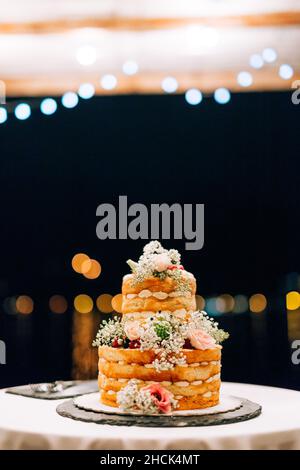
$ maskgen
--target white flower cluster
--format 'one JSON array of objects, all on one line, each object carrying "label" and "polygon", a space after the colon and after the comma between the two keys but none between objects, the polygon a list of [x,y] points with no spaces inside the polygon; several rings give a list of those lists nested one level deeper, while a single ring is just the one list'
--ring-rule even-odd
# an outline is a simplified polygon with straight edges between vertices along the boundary
[{"label": "white flower cluster", "polygon": [[192,329],[199,329],[203,330],[215,339],[215,341],[219,344],[221,343],[229,337],[229,334],[223,330],[219,328],[219,324],[211,318],[208,315],[205,311],[196,311],[191,314],[191,319],[188,326]]},{"label": "white flower cluster", "polygon": [[105,320],[101,323],[100,328],[93,343],[93,346],[111,345],[112,341],[117,338],[122,339],[125,335],[124,329],[124,325],[121,323],[117,317],[114,318],[107,321]]},{"label": "white flower cluster", "polygon": [[[181,255],[177,250],[173,249],[168,250],[163,248],[159,241],[152,241],[143,248],[143,253],[140,257],[138,263],[128,259],[127,263],[130,267],[134,276],[134,283],[140,283],[149,277],[156,276],[163,280],[168,276],[174,278],[177,284],[177,287],[183,291],[190,290],[189,284],[182,274],[182,271],[178,269],[167,269],[168,264],[180,267]],[[166,255],[162,259],[170,261],[162,269],[158,270],[157,267],[157,256],[162,255]]]},{"label": "white flower cluster", "polygon": [[[138,412],[145,414],[155,414],[159,413],[159,409],[156,405],[152,398],[149,390],[143,390],[138,388],[138,383],[134,378],[128,382],[128,384],[117,393],[117,402],[120,408],[125,411]],[[178,401],[171,397],[170,396],[170,401],[172,409],[174,409],[177,407]]]},{"label": "white flower cluster", "polygon": [[119,407],[125,411],[139,411],[145,414],[153,414],[158,412],[157,408],[154,403],[152,399],[149,391],[139,391],[138,383],[135,379],[131,379],[128,383],[123,389],[117,393],[117,402]]},{"label": "white flower cluster", "polygon": [[172,369],[176,365],[181,365],[185,364],[185,357],[181,351],[185,342],[188,330],[188,324],[175,316],[167,313],[162,313],[154,317],[148,318],[143,328],[143,333],[140,340],[141,346],[141,350],[153,350],[157,356],[153,363],[154,367],[157,371],[168,370]]}]

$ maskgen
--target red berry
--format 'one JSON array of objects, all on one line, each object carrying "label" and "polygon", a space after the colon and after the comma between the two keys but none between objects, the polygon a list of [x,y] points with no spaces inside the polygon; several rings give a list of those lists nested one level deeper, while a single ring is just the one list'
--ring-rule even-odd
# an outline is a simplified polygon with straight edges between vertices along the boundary
[{"label": "red berry", "polygon": [[140,347],[140,340],[136,339],[138,340],[133,340],[129,342],[129,348],[132,349],[139,349]]},{"label": "red berry", "polygon": [[119,343],[119,339],[117,336],[112,342],[112,346],[113,348],[117,348],[121,346]]}]

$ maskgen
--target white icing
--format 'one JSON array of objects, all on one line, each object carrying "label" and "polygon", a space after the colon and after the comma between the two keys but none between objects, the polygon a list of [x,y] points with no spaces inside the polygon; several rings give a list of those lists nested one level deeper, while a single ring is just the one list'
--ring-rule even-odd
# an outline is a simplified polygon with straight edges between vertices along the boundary
[{"label": "white icing", "polygon": [[112,390],[108,390],[107,393],[109,395],[114,395],[115,393],[116,392]]},{"label": "white icing", "polygon": [[187,381],[177,381],[179,382],[174,382],[174,386],[175,385],[179,387],[185,387],[189,385],[189,382]]},{"label": "white icing", "polygon": [[206,398],[207,398],[211,397],[212,393],[212,392],[209,391],[209,392],[204,393],[202,396]]},{"label": "white icing", "polygon": [[127,382],[127,379],[121,378],[120,379],[119,377],[118,382],[123,383]]},{"label": "white icing", "polygon": [[191,384],[192,385],[200,385],[204,382],[201,380],[194,380],[196,381],[192,381]]},{"label": "white icing", "polygon": [[190,363],[189,366],[192,367],[197,367],[201,364],[198,362],[194,362],[196,363]]},{"label": "white icing", "polygon": [[176,399],[178,400],[183,398],[184,397],[180,395],[176,395],[175,398]]},{"label": "white icing", "polygon": [[220,378],[220,374],[216,374],[210,377],[204,382],[209,383],[210,383],[219,379]]},{"label": "white icing", "polygon": [[148,369],[153,368],[154,368],[154,365],[152,364],[144,364],[145,369],[146,368],[150,368]]},{"label": "white icing", "polygon": [[165,386],[169,386],[172,385],[172,382],[167,381],[163,381],[162,380],[161,385]]},{"label": "white icing", "polygon": [[153,297],[159,300],[164,300],[168,298],[168,297],[172,298],[179,297],[190,297],[193,295],[189,292],[175,291],[168,293],[161,291],[151,291],[147,289],[145,289],[136,294],[128,294],[125,296],[129,299],[133,299],[137,297],[142,298],[148,298],[152,296]]},{"label": "white icing", "polygon": [[136,298],[137,296],[137,294],[133,293],[135,294],[127,294],[127,298],[130,299]]}]

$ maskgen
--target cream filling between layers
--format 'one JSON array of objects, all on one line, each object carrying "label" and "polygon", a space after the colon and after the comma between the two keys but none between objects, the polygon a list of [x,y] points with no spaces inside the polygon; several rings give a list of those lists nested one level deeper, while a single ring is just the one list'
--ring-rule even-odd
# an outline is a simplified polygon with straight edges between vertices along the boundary
[{"label": "cream filling between layers", "polygon": [[136,294],[137,293],[130,294],[126,294],[126,298],[129,299],[133,299],[137,297],[141,298],[145,298],[154,297],[159,300],[164,300],[168,298],[168,297],[172,298],[179,297],[187,297],[187,298],[192,296],[191,292],[174,291],[169,293],[168,293],[161,291],[151,291],[147,289],[145,289]]}]

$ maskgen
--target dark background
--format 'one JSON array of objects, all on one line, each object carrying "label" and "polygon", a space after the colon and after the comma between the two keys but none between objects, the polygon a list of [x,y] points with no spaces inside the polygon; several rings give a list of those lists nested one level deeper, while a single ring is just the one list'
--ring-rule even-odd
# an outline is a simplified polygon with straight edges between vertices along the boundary
[{"label": "dark background", "polygon": [[[128,271],[125,262],[129,258],[137,259],[145,242],[141,240],[98,240],[96,236],[96,207],[103,202],[118,204],[118,195],[128,195],[128,203],[205,203],[205,243],[202,251],[184,251],[184,241],[164,241],[166,248],[175,247],[181,251],[184,266],[197,277],[198,293],[205,297],[225,293],[251,295],[259,291],[267,297],[268,305],[264,313],[224,314],[217,319],[232,334],[224,348],[223,379],[227,380],[270,384],[300,389],[300,366],[292,366],[288,335],[297,337],[297,331],[291,331],[285,306],[286,290],[297,290],[297,275],[290,274],[300,272],[299,245],[299,106],[292,105],[290,93],[235,93],[228,105],[219,105],[208,97],[198,106],[192,107],[186,103],[183,96],[142,96],[100,97],[84,102],[71,111],[60,107],[55,115],[46,118],[37,109],[27,121],[21,122],[12,117],[0,129],[1,260],[0,267],[0,338],[7,343],[7,365],[0,365],[0,386],[71,377],[73,300],[78,293],[87,293],[95,300],[100,293],[116,294],[120,291],[121,277]],[[83,251],[101,262],[103,274],[96,280],[88,280],[72,271],[71,256]],[[35,301],[32,315],[9,314],[1,306],[9,296],[28,295]],[[49,312],[48,301],[52,294],[64,294],[70,306],[66,314],[56,315]]]}]

